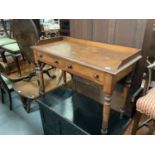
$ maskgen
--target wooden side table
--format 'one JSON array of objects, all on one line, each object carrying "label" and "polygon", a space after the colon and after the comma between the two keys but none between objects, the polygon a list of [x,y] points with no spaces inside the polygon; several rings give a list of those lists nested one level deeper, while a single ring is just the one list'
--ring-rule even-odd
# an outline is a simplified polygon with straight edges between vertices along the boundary
[{"label": "wooden side table", "polygon": [[[108,134],[108,128],[110,115],[111,103],[111,97],[116,84],[120,80],[127,76],[131,76],[135,69],[136,64],[141,58],[140,49],[131,48],[127,47],[119,46],[90,41],[72,38],[70,37],[60,37],[58,38],[53,38],[53,39],[41,42],[37,45],[32,47],[34,51],[35,59],[36,62],[40,68],[38,76],[40,81],[40,93],[44,93],[44,82],[42,70],[42,64],[48,64],[60,69],[73,75],[77,75],[78,76],[102,85],[104,95],[103,112],[103,125],[101,130],[102,134]],[[130,87],[131,80],[128,81],[125,87],[125,99],[128,95],[128,91]]]}]

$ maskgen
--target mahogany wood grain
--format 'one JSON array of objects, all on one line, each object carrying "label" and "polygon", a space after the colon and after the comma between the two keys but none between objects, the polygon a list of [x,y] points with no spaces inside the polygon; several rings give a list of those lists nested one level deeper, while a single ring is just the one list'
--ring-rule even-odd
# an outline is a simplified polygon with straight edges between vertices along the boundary
[{"label": "mahogany wood grain", "polygon": [[[105,95],[104,99],[103,118],[103,126],[101,130],[102,134],[108,132],[108,128],[110,113],[111,100],[111,96],[115,87],[116,82],[120,80],[126,76],[135,69],[135,65],[141,57],[140,54],[140,49],[126,47],[122,46],[112,45],[96,42],[78,39],[73,38],[69,37],[64,37],[59,40],[55,42],[55,41],[51,40],[51,42],[45,44],[37,45],[33,47],[35,58],[36,63],[40,64],[41,63],[46,63],[62,70],[86,79],[90,80],[103,86],[103,91]],[[43,88],[43,80],[42,71],[40,68],[39,73],[39,77],[42,90]]]},{"label": "mahogany wood grain", "polygon": [[112,45],[95,42],[77,39],[66,37],[65,36],[63,41],[60,41],[49,44],[41,45],[34,48],[38,51],[39,51],[58,57],[72,61],[76,62],[79,64],[94,68],[103,71],[109,72],[115,74],[115,71],[117,71],[117,69],[121,67],[121,65],[125,64],[134,58],[137,58],[137,55],[141,54],[139,49],[132,48],[128,48],[123,46]]}]

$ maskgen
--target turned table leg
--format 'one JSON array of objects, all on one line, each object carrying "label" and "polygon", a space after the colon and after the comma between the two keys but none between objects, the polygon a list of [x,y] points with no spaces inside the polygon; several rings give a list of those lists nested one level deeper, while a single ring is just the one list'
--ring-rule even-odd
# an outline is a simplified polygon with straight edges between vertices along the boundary
[{"label": "turned table leg", "polygon": [[107,94],[104,94],[104,98],[103,113],[103,120],[101,132],[103,134],[107,134],[108,132],[109,121],[110,115],[111,101],[111,95]]},{"label": "turned table leg", "polygon": [[102,126],[101,133],[104,134],[108,134],[109,120],[110,116],[111,104],[111,97],[114,89],[115,83],[113,76],[109,74],[105,74],[104,79],[103,91],[104,95],[103,110]]},{"label": "turned table leg", "polygon": [[125,110],[126,104],[128,99],[130,87],[131,87],[132,79],[131,77],[128,77],[126,80],[123,93],[124,100],[123,101],[123,105],[121,109],[120,110],[120,117],[122,120]]}]

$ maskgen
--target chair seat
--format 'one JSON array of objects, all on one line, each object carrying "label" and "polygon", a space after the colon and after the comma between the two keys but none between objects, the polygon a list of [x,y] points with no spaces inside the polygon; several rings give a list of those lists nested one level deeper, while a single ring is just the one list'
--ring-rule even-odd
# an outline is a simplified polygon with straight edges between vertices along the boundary
[{"label": "chair seat", "polygon": [[[17,92],[22,96],[26,97],[27,98],[34,99],[38,97],[39,97],[39,89],[37,80],[35,76],[29,81],[20,81],[13,84],[13,89]],[[58,84],[58,78],[59,78],[61,74],[61,70],[57,69],[54,74],[56,75],[56,78],[54,79],[50,79],[45,73],[44,77],[45,91],[46,92],[47,92],[56,88],[62,85],[63,83],[63,78]],[[67,81],[71,81],[69,80],[71,79],[69,75],[67,77]]]},{"label": "chair seat", "polygon": [[17,42],[16,41],[16,40],[8,38],[9,37],[2,37],[4,38],[0,38],[0,46],[1,46],[9,44]]},{"label": "chair seat", "polygon": [[150,89],[146,95],[138,99],[137,103],[136,104],[137,111],[138,111],[153,118],[155,118],[155,88],[151,88],[153,89]]},{"label": "chair seat", "polygon": [[12,53],[19,53],[20,50],[18,44],[16,43],[12,43],[7,45],[5,45],[1,47],[7,50]]}]

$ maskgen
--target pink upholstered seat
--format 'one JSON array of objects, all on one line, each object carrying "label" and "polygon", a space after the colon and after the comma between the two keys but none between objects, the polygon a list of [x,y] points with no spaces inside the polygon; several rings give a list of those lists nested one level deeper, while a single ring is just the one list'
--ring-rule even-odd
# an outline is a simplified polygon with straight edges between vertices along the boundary
[{"label": "pink upholstered seat", "polygon": [[150,89],[146,95],[138,99],[138,100],[136,104],[137,111],[142,112],[140,113],[145,114],[155,119],[155,88],[151,88],[153,89]]}]

